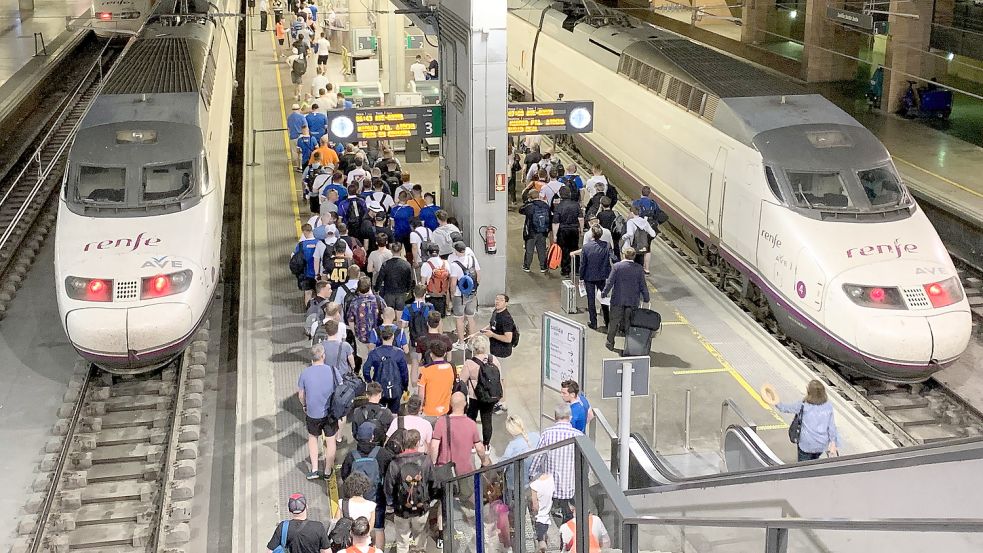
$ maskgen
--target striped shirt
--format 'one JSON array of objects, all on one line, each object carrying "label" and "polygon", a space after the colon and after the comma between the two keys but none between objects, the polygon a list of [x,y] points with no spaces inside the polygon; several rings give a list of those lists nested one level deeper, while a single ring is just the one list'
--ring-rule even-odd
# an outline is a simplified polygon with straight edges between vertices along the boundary
[{"label": "striped shirt", "polygon": [[[531,472],[534,474],[538,473],[540,466],[543,471],[553,474],[556,486],[554,498],[563,499],[573,499],[576,482],[575,465],[575,447],[572,445],[552,450],[538,456],[534,462]],[[542,431],[541,437],[537,447],[541,448],[571,438],[585,434],[572,427],[568,420],[558,422]]]}]

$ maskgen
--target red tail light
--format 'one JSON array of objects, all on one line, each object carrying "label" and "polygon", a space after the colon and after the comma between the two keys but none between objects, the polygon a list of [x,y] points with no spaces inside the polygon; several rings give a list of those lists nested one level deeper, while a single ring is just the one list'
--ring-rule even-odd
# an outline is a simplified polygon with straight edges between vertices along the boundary
[{"label": "red tail light", "polygon": [[105,279],[78,277],[70,277],[66,277],[66,293],[70,298],[78,300],[98,302],[108,302],[112,301],[113,289],[113,280]]},{"label": "red tail light", "polygon": [[963,293],[961,285],[957,277],[952,277],[943,281],[923,285],[925,291],[934,308],[938,308],[948,306],[963,300]]},{"label": "red tail light", "polygon": [[871,301],[878,303],[883,303],[886,297],[886,293],[884,289],[879,287],[875,287],[870,289],[868,294]]},{"label": "red tail light", "polygon": [[141,299],[153,299],[168,296],[186,291],[190,286],[192,279],[192,274],[190,270],[179,271],[179,272],[162,275],[158,275],[142,278]]},{"label": "red tail light", "polygon": [[111,12],[98,12],[96,15],[99,20],[102,21],[110,21],[114,18],[113,17]]}]

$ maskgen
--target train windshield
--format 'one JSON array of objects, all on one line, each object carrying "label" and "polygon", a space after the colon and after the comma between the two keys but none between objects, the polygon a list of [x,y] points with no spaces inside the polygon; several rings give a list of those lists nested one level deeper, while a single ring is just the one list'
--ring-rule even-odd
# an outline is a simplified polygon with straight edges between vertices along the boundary
[{"label": "train windshield", "polygon": [[126,169],[121,167],[108,167],[80,166],[75,189],[75,200],[85,203],[121,203],[125,202],[126,182]]},{"label": "train windshield", "polygon": [[142,200],[147,203],[160,203],[181,199],[191,192],[194,183],[193,162],[186,161],[167,165],[150,166],[143,168],[142,189]]},{"label": "train windshield", "polygon": [[850,210],[856,208],[845,187],[844,180],[839,172],[816,172],[794,171],[788,170],[786,173],[795,203],[800,207],[822,209],[831,209]]},{"label": "train windshield", "polygon": [[872,208],[878,208],[895,207],[902,203],[906,196],[899,178],[889,166],[883,166],[857,172],[858,177],[866,195],[871,204]]}]

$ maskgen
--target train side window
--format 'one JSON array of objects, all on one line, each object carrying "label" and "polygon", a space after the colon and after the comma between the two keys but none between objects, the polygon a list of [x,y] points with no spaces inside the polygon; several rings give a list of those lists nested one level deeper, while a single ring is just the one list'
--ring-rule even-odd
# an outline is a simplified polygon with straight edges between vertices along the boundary
[{"label": "train side window", "polygon": [[783,193],[776,179],[772,169],[768,166],[765,166],[765,172],[769,187],[776,198],[782,203],[786,203]]}]

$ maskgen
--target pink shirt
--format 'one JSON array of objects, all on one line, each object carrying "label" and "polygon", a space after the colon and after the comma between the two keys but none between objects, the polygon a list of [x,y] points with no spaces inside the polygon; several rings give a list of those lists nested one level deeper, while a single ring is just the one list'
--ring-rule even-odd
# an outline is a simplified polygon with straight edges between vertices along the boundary
[{"label": "pink shirt", "polygon": [[[425,419],[419,416],[408,415],[403,418],[403,426],[405,430],[413,429],[418,431],[421,437],[417,452],[427,453],[432,438],[433,428],[431,424]],[[392,435],[398,428],[398,416],[393,420],[387,432],[387,437]]]}]

